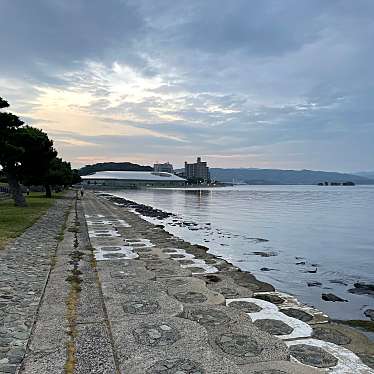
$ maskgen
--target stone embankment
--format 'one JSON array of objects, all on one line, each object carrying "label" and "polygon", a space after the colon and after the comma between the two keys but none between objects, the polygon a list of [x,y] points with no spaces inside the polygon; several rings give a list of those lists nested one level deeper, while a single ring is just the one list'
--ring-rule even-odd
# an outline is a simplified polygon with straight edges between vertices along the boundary
[{"label": "stone embankment", "polygon": [[[38,281],[42,286],[35,300],[28,329],[21,337],[9,337],[0,329],[0,372],[45,373],[208,374],[233,373],[295,374],[330,373],[372,373],[374,347],[364,336],[348,327],[332,323],[322,312],[300,303],[293,296],[275,291],[270,284],[258,281],[251,273],[241,271],[229,263],[208,253],[206,247],[190,244],[173,236],[160,227],[145,221],[136,213],[130,202],[118,200],[115,205],[105,197],[87,193],[83,200],[75,200],[70,209],[63,237],[57,247],[51,238],[43,238],[37,243],[51,242],[39,254],[44,261],[30,263],[26,268],[39,275]],[[23,322],[17,309],[9,320],[5,314],[0,315],[8,330]],[[18,258],[17,262],[9,263],[8,276],[14,277],[20,273],[22,258]],[[7,347],[20,347],[24,350],[16,352],[14,361]],[[11,307],[10,300],[1,298],[1,306]],[[23,251],[23,257],[29,256],[37,250]],[[18,277],[27,283],[26,270]],[[20,300],[20,308],[31,303]],[[53,225],[51,217],[44,225]],[[48,282],[43,293],[45,281],[49,272]],[[6,296],[6,288],[2,287],[1,292]]]},{"label": "stone embankment", "polygon": [[65,219],[65,215],[72,202],[71,196],[64,199],[59,199],[49,211],[30,228],[0,251],[0,373],[15,373],[24,357],[31,332],[37,315],[53,261]]}]

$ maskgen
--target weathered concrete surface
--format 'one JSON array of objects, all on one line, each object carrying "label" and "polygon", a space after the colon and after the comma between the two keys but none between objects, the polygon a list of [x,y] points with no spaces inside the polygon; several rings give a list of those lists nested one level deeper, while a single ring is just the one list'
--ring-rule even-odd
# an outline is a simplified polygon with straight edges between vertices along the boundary
[{"label": "weathered concrete surface", "polygon": [[62,241],[58,245],[53,264],[43,297],[29,346],[20,371],[22,373],[116,373],[115,362],[107,320],[104,308],[103,299],[95,267],[95,263],[90,245],[80,201],[75,201],[68,215]]},{"label": "weathered concrete surface", "polygon": [[58,236],[63,225],[65,213],[72,201],[70,195],[65,198],[58,199],[45,215],[38,220],[34,225],[0,251],[0,373],[15,373],[22,362],[44,290],[58,242]]},{"label": "weathered concrete surface", "polygon": [[[226,261],[207,253],[207,248],[186,243],[166,232],[160,227],[151,224],[129,210],[87,192],[83,200],[75,200],[70,209],[63,239],[58,245],[48,236],[37,242],[44,250],[36,256],[31,254],[32,266],[22,266],[23,276],[14,271],[20,264],[7,263],[5,275],[0,274],[0,290],[4,296],[0,300],[0,317],[6,328],[0,327],[0,373],[15,372],[20,365],[22,373],[205,374],[242,374],[246,373],[267,374],[366,373],[374,373],[359,358],[372,363],[372,345],[359,334],[328,322],[319,312],[302,306],[293,296],[274,292],[272,285],[258,281],[252,274],[240,271]],[[30,275],[32,292],[39,291],[35,300],[27,287],[23,295],[31,306],[4,284],[14,276],[24,287],[27,283],[24,274]],[[288,322],[297,318],[297,324],[315,329],[313,339],[288,340],[297,325]],[[15,303],[11,313],[4,315],[6,303]],[[45,239],[55,246],[49,251]],[[44,274],[41,289],[38,276]],[[51,271],[44,291],[46,275]],[[50,216],[47,227],[55,221]],[[54,261],[48,262],[52,253]],[[284,315],[280,309],[287,309]]]},{"label": "weathered concrete surface", "polygon": [[[156,374],[154,373],[254,373],[279,374],[290,373],[311,374],[321,372],[348,372],[355,366],[361,372],[372,373],[371,369],[361,363],[358,357],[351,352],[352,365],[341,358],[339,349],[321,340],[322,347],[313,346],[315,339],[304,339],[312,334],[312,325],[323,339],[329,339],[331,334],[321,333],[318,329],[323,321],[327,327],[328,317],[314,309],[303,305],[290,295],[275,292],[271,285],[258,281],[252,274],[240,271],[230,264],[207,253],[206,248],[185,242],[164,231],[161,227],[150,224],[126,208],[113,205],[104,198],[90,196],[84,202],[85,212],[90,220],[100,219],[106,222],[110,219],[127,223],[116,227],[115,223],[106,226],[104,230],[117,230],[120,236],[98,238],[94,233],[92,240],[93,245],[126,245],[138,259],[98,261],[97,267],[112,334],[120,372]],[[368,350],[364,351],[360,340],[356,336],[354,347],[349,347],[359,354],[371,354]],[[285,339],[296,339],[286,344],[276,337],[281,336]],[[307,365],[300,363],[301,356]],[[300,345],[292,346],[300,340]]]}]

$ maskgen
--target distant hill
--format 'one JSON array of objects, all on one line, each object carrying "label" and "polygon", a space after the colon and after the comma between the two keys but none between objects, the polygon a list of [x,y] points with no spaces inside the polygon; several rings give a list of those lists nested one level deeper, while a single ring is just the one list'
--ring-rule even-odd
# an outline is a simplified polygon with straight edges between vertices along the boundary
[{"label": "distant hill", "polygon": [[358,172],[353,174],[356,175],[371,179],[373,179],[374,181],[374,171],[369,171],[365,172]]},{"label": "distant hill", "polygon": [[87,165],[79,169],[79,175],[83,176],[92,174],[99,171],[153,171],[153,168],[149,166],[144,166],[127,162],[106,162],[102,163],[98,163],[91,165]]},{"label": "distant hill", "polygon": [[374,179],[371,179],[357,175],[334,172],[330,172],[306,170],[289,170],[267,169],[240,168],[234,169],[212,168],[210,170],[212,179],[223,182],[232,182],[233,180],[237,183],[256,184],[286,184],[314,185],[323,182],[341,182],[339,183],[350,181],[356,184],[374,184]]}]

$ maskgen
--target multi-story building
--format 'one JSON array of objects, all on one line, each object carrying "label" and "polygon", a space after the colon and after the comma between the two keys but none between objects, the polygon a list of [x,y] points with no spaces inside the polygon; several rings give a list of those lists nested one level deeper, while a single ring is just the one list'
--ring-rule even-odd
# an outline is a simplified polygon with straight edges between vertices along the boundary
[{"label": "multi-story building", "polygon": [[207,162],[203,162],[201,161],[201,157],[198,157],[196,163],[192,163],[190,164],[186,162],[185,163],[185,167],[184,174],[187,179],[193,179],[195,178],[202,179],[206,182],[210,181],[210,176],[209,167],[207,166]]},{"label": "multi-story building", "polygon": [[168,162],[164,163],[155,163],[154,166],[154,172],[162,172],[173,173],[173,165]]}]

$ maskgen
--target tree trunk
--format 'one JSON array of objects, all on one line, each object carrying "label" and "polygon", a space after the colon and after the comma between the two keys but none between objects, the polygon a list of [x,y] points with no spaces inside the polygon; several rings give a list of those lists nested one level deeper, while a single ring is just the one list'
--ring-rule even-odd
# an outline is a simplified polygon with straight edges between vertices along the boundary
[{"label": "tree trunk", "polygon": [[11,173],[6,173],[7,178],[12,197],[16,206],[24,207],[28,206],[25,198],[22,192],[21,187],[16,177],[16,176]]},{"label": "tree trunk", "polygon": [[46,197],[46,198],[50,198],[52,197],[51,186],[49,185],[45,185]]}]

